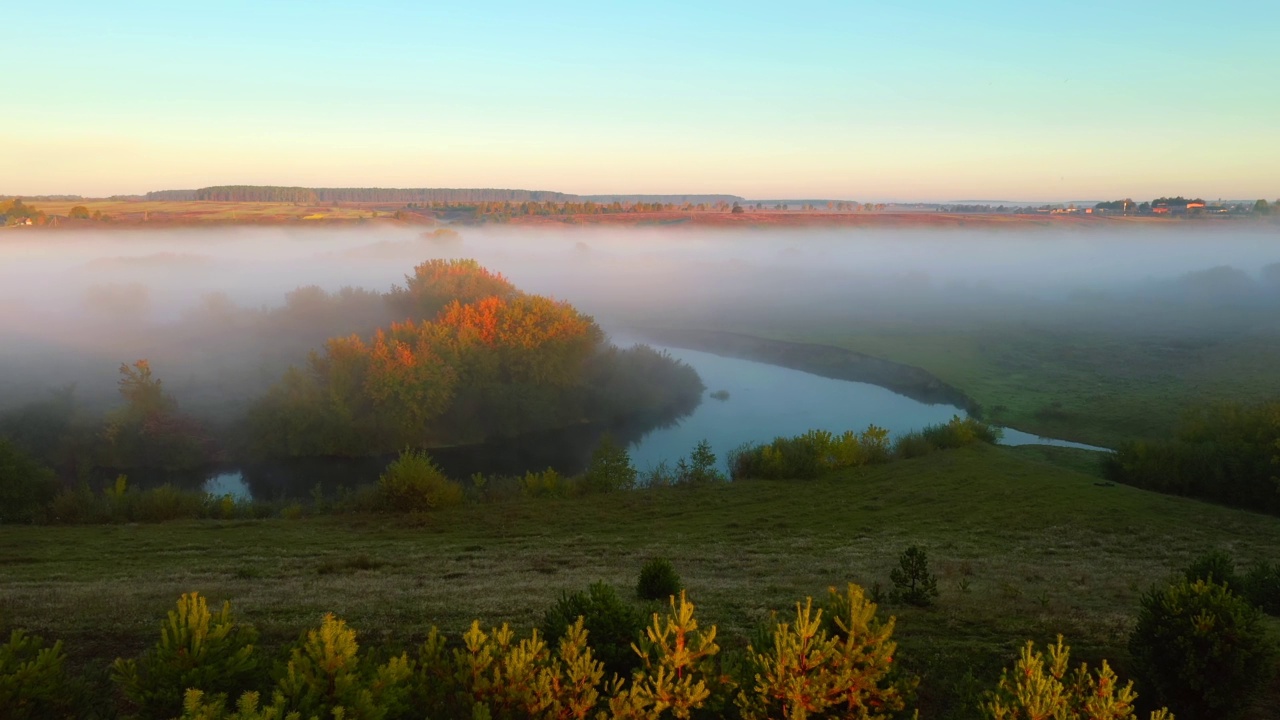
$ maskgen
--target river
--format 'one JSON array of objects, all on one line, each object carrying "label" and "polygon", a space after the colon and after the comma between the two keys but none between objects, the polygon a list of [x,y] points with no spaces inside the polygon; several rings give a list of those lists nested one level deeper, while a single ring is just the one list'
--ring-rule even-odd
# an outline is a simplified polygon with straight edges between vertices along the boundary
[{"label": "river", "polygon": [[[794,436],[812,429],[861,431],[872,424],[888,429],[893,437],[966,414],[965,410],[953,404],[922,402],[873,384],[824,377],[799,370],[696,350],[657,346],[696,369],[708,388],[703,401],[692,413],[668,427],[623,433],[634,465],[643,472],[665,461],[670,466],[706,439],[722,464],[729,452],[745,443],[766,442],[778,436]],[[565,473],[580,472],[603,430],[577,428],[483,446],[447,449],[432,453],[444,469],[454,477],[467,477],[473,472],[514,473],[551,467]],[[230,468],[211,474],[202,487],[212,494],[266,499],[306,497],[317,485],[331,493],[340,485],[353,486],[375,481],[386,459],[335,462],[327,460],[253,468]],[[1004,427],[1002,445],[1042,444],[1097,450],[1101,448],[1038,436]],[[726,399],[716,399],[713,394],[727,393]]]}]

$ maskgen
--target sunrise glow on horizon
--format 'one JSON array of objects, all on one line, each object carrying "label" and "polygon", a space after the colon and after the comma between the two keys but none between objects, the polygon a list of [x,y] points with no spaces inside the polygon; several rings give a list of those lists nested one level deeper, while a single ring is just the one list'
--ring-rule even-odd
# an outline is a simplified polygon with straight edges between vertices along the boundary
[{"label": "sunrise glow on horizon", "polygon": [[1236,200],[1280,196],[1280,65],[1280,7],[1273,3],[1236,2],[1210,7],[1180,3],[1063,3],[1050,7],[986,0],[969,4],[804,3],[781,6],[747,3],[541,4],[223,2],[191,7],[152,2],[31,4],[9,10],[10,27],[0,57],[18,84],[0,99],[0,194],[122,194],[223,184],[409,187],[507,187],[581,193],[730,193],[750,198],[848,198],[862,200],[1049,200],[1151,197],[1172,192]]}]

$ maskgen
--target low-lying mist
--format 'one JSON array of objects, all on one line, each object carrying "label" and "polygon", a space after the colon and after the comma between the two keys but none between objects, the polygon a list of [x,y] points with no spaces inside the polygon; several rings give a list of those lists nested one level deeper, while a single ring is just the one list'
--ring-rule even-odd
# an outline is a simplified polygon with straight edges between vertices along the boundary
[{"label": "low-lying mist", "polygon": [[[210,413],[237,411],[327,339],[399,319],[374,300],[325,304],[344,287],[385,292],[429,258],[473,258],[526,291],[568,301],[613,333],[667,327],[778,331],[800,324],[837,331],[853,327],[967,326],[989,322],[1021,322],[1032,328],[1081,323],[1120,332],[1191,334],[1278,327],[1270,312],[1280,306],[1280,239],[1273,228],[1207,223],[1184,227],[1062,232],[1046,229],[992,231],[871,229],[816,231],[693,231],[680,228],[524,230],[490,226],[438,231],[386,227],[363,230],[279,229],[9,233],[0,238],[0,409],[27,402],[74,382],[81,402],[105,408],[114,402],[119,364],[145,358],[187,410]],[[289,297],[294,311],[280,314]]]}]

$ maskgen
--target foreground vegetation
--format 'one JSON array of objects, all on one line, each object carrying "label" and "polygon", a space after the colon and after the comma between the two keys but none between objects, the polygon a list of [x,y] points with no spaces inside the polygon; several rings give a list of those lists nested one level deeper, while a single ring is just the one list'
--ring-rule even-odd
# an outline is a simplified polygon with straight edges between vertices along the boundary
[{"label": "foreground vegetation", "polygon": [[[1078,658],[1094,664],[1107,657],[1121,677],[1135,676],[1128,642],[1142,595],[1211,547],[1228,550],[1246,567],[1280,553],[1280,526],[1273,518],[1105,483],[1029,453],[979,444],[892,463],[851,468],[803,482],[750,480],[568,498],[535,498],[400,516],[345,515],[281,520],[188,521],[163,524],[62,527],[0,527],[0,599],[4,624],[64,642],[70,664],[84,677],[103,677],[114,657],[135,657],[154,640],[153,618],[182,593],[198,588],[216,601],[230,600],[255,622],[263,649],[276,654],[330,611],[371,637],[412,648],[427,639],[431,625],[456,636],[478,616],[486,626],[534,627],[561,595],[599,581],[630,588],[642,563],[656,556],[669,558],[697,606],[700,623],[718,627],[718,642],[727,649],[744,649],[757,628],[804,596],[822,596],[828,586],[857,582],[897,617],[895,659],[920,678],[917,701],[923,717],[976,718],[981,701],[1027,638],[1046,644],[1062,633]],[[888,589],[904,547],[926,547],[939,594],[928,607],[893,600]]]},{"label": "foreground vegetation", "polygon": [[[233,616],[229,602],[215,615],[199,593],[184,594],[161,627],[160,641],[136,658],[116,659],[110,677],[125,705],[143,719],[222,720],[461,718],[648,720],[697,717],[780,718],[838,717],[853,720],[906,717],[916,680],[895,664],[894,617],[884,621],[861,588],[851,583],[843,593],[831,588],[825,601],[815,607],[811,597],[795,605],[794,616],[772,620],[746,650],[728,659],[717,642],[717,628],[700,624],[684,592],[669,597],[669,610],[615,638],[587,629],[605,619],[595,608],[558,623],[552,633],[522,637],[505,624],[485,632],[476,620],[455,644],[434,628],[413,653],[384,647],[362,648],[355,630],[329,613],[276,663],[266,683],[268,659],[256,648],[257,630]],[[1084,663],[1068,678],[1069,652],[1060,635],[1047,661],[1028,641],[1017,666],[982,703],[982,710],[993,720],[1054,716],[1060,720],[1135,720],[1134,683],[1121,684],[1106,662],[1092,673]],[[76,707],[73,690],[86,687],[66,677],[61,643],[45,649],[42,640],[16,631],[0,649],[0,700],[11,718],[56,717],[89,709]],[[1235,687],[1210,689],[1231,702],[1211,705],[1224,718],[1239,715],[1240,698],[1253,691],[1268,666],[1253,663],[1248,674],[1226,673],[1214,680],[1234,682]],[[598,659],[600,651],[629,650],[633,662],[620,673]],[[1225,636],[1218,653],[1245,663],[1261,658],[1238,653]],[[1183,690],[1184,707],[1194,710],[1202,695]],[[1173,720],[1164,708],[1150,713],[1151,720]],[[273,685],[270,694],[246,688]]]}]

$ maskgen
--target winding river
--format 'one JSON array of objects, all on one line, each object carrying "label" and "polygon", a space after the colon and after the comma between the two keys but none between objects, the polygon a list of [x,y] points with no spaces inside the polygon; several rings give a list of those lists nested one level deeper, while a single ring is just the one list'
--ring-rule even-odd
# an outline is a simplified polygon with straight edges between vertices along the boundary
[{"label": "winding river", "polygon": [[[694,412],[670,426],[636,434],[628,446],[634,465],[643,472],[665,461],[670,467],[705,438],[722,463],[729,452],[747,442],[766,442],[778,436],[792,436],[814,429],[860,431],[875,423],[895,436],[967,414],[964,407],[935,399],[946,395],[935,390],[911,393],[935,402],[913,398],[878,385],[823,376],[774,364],[679,347],[654,345],[695,368],[708,388],[705,398]],[[433,456],[450,475],[463,478],[474,472],[509,473],[552,467],[565,473],[580,472],[596,443],[601,430],[579,428],[485,446],[433,451]],[[386,459],[340,462],[329,460],[269,468],[235,468],[216,473],[204,481],[204,489],[212,494],[262,498],[305,497],[318,485],[329,491],[375,481]],[[1006,428],[1001,442],[1008,445],[1041,444],[1097,450],[1102,448],[1040,437]],[[726,392],[725,400],[714,397]]]}]

